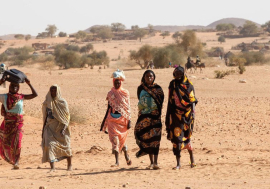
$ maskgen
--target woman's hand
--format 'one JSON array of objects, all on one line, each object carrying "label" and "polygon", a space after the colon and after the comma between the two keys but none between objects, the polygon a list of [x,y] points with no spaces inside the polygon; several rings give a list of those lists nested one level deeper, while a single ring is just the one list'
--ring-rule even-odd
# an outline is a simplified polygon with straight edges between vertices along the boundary
[{"label": "woman's hand", "polygon": [[27,78],[25,78],[25,82],[29,85],[30,84],[30,80]]},{"label": "woman's hand", "polygon": [[3,76],[0,81],[0,85],[2,85],[6,80],[6,76]]},{"label": "woman's hand", "polygon": [[63,128],[60,133],[61,133],[62,136],[66,135],[65,134],[66,129],[64,128]]},{"label": "woman's hand", "polygon": [[130,129],[131,127],[131,121],[129,120],[127,127],[127,129]]}]

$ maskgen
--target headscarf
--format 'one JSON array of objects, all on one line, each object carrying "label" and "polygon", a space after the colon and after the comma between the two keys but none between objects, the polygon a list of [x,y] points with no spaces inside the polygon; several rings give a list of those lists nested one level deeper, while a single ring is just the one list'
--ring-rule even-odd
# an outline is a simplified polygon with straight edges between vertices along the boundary
[{"label": "headscarf", "polygon": [[[141,81],[141,85],[138,87],[137,92],[137,96],[139,100],[140,98],[140,94],[142,90],[144,90],[148,93],[150,94],[150,95],[155,101],[157,105],[159,110],[161,111],[163,102],[164,100],[164,94],[162,89],[158,84],[154,83],[154,82],[156,78],[155,73],[151,70],[146,70],[143,75]],[[152,84],[149,86],[147,85],[145,79],[145,75],[148,73],[152,73],[154,77]]]},{"label": "headscarf", "polygon": [[61,93],[60,87],[56,84],[55,84],[50,87],[56,87],[57,90],[55,98],[52,98],[50,90],[49,91],[46,96],[45,100],[43,103],[43,114],[47,115],[46,114],[46,108],[48,108],[52,110],[52,113],[55,119],[67,126],[69,125],[70,117],[68,106],[67,102],[62,98]]},{"label": "headscarf", "polygon": [[119,79],[121,83],[121,86],[117,89],[116,90],[114,86],[110,89],[112,90],[108,92],[107,99],[109,104],[114,110],[118,112],[128,120],[131,120],[130,106],[130,102],[129,91],[125,89],[122,88],[122,81],[126,80],[125,79],[125,76],[123,71],[120,71],[119,69],[112,74],[113,82],[117,79]]},{"label": "headscarf", "polygon": [[145,79],[145,75],[148,73],[152,73],[154,77],[154,79],[152,85],[154,82],[156,77],[154,72],[151,70],[146,70],[143,75],[141,81],[143,84],[146,84]]}]

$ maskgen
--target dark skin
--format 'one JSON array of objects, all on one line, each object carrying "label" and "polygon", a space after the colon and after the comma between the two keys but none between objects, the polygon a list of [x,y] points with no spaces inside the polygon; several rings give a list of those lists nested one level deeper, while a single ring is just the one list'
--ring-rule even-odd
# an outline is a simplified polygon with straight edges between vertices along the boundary
[{"label": "dark skin", "polygon": [[[24,95],[24,99],[27,100],[33,99],[34,98],[38,96],[37,92],[35,90],[31,84],[29,79],[27,78],[25,78],[25,82],[27,83],[31,90],[32,94]],[[20,88],[20,87],[19,83],[10,83],[9,88],[9,93],[14,94],[18,93]],[[19,159],[15,162],[14,167],[14,169],[19,169]],[[2,77],[0,81],[0,85],[1,85],[6,81],[6,77]]]},{"label": "dark skin", "polygon": [[[56,97],[57,93],[57,88],[53,86],[53,87],[50,88],[51,97],[54,99]],[[68,162],[67,169],[68,171],[72,171],[72,166],[71,157],[67,157],[67,164]],[[67,126],[65,124],[64,127],[60,132],[60,134],[64,137]],[[54,162],[50,162],[51,169],[50,172],[54,172],[55,170],[55,164]]]},{"label": "dark skin", "polygon": [[[118,151],[114,151],[116,161],[115,165],[112,165],[112,167],[118,167],[119,165],[119,153]],[[114,81],[114,87],[117,91],[121,86],[121,80],[117,79]],[[131,161],[130,159],[127,151],[124,151],[124,155],[127,163],[129,165],[131,165]],[[130,129],[131,122],[129,121],[127,128]]]},{"label": "dark skin", "polygon": [[[184,77],[184,72],[183,72],[179,70],[177,70],[174,74],[175,79],[178,80],[182,81]],[[190,157],[191,164],[191,168],[193,168],[195,165],[194,159],[193,152],[192,150],[188,150]],[[181,167],[180,162],[180,156],[176,156],[177,166],[176,165],[175,169],[179,169]],[[191,109],[192,107],[192,111],[191,115],[195,120],[195,103],[193,103]],[[168,132],[167,138],[170,140],[170,137]]]},{"label": "dark skin", "polygon": [[[149,168],[158,168],[158,162],[157,164],[158,159],[158,155],[150,154],[149,153],[150,164]],[[145,74],[144,79],[147,86],[149,86],[153,84],[155,78],[153,74],[154,73],[149,72]]]}]

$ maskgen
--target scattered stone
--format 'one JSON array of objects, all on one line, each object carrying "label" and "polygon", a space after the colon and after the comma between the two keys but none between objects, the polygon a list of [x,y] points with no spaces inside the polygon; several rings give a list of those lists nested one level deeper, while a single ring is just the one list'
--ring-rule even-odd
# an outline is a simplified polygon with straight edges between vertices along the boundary
[{"label": "scattered stone", "polygon": [[194,76],[192,76],[190,77],[196,79],[198,77]]},{"label": "scattered stone", "polygon": [[244,79],[242,79],[238,81],[240,82],[238,83],[246,83],[248,82]]},{"label": "scattered stone", "polygon": [[144,161],[141,161],[141,163],[144,163]]},{"label": "scattered stone", "polygon": [[191,189],[191,187],[185,187],[185,189]]},{"label": "scattered stone", "polygon": [[46,189],[48,187],[42,186],[40,186],[39,189]]},{"label": "scattered stone", "polygon": [[39,167],[38,165],[37,169],[41,169],[40,165]]},{"label": "scattered stone", "polygon": [[209,78],[205,77],[206,78],[201,78],[204,80],[209,80]]}]

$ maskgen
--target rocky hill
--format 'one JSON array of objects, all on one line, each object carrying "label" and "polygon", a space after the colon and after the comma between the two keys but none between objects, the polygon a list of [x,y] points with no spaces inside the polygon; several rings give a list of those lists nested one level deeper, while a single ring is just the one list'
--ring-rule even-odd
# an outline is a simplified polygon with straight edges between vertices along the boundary
[{"label": "rocky hill", "polygon": [[[242,26],[244,25],[246,21],[248,21],[247,19],[237,18],[225,18],[218,20],[212,23],[205,27],[212,28],[217,28],[215,27],[219,24],[223,24],[225,23],[229,24],[229,23],[233,24],[237,27]],[[260,27],[260,24],[253,22],[259,27]]]}]

